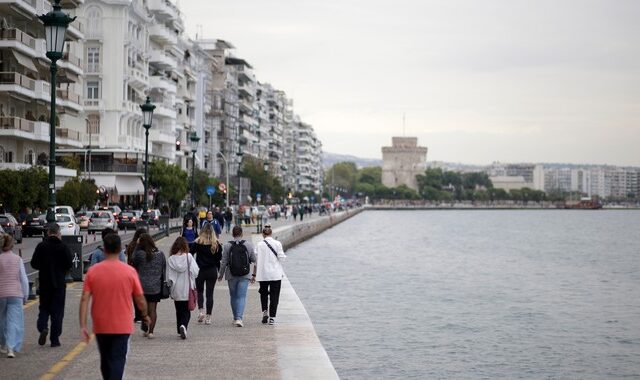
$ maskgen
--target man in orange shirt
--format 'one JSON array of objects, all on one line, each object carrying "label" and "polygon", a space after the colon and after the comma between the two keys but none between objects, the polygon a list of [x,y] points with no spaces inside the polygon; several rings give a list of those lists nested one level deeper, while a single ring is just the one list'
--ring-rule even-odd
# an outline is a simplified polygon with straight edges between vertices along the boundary
[{"label": "man in orange shirt", "polygon": [[110,234],[104,238],[104,248],[106,259],[90,268],[85,278],[80,307],[80,321],[81,335],[86,343],[90,341],[90,335],[87,329],[87,311],[90,299],[92,299],[91,314],[93,325],[101,360],[101,372],[104,379],[123,379],[130,336],[134,331],[132,297],[141,313],[142,317],[146,323],[150,325],[150,319],[147,313],[147,306],[137,272],[134,268],[120,261],[119,256],[121,249],[121,238],[116,234]]}]

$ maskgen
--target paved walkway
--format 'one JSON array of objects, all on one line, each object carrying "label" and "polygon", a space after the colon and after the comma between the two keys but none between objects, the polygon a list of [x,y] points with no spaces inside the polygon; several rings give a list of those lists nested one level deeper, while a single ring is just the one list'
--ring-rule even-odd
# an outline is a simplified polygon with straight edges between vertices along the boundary
[{"label": "paved walkway", "polygon": [[[207,378],[226,379],[248,378],[275,379],[314,379],[330,379],[338,377],[319,341],[303,305],[286,279],[283,284],[276,326],[270,326],[261,324],[261,311],[257,284],[249,286],[243,329],[233,326],[226,281],[215,283],[213,325],[198,324],[196,320],[197,312],[193,312],[186,340],[180,340],[175,331],[175,309],[171,300],[163,300],[158,306],[158,322],[155,333],[155,339],[144,338],[136,325],[137,332],[132,337],[125,377],[132,379],[180,379],[184,378],[201,379]],[[25,305],[25,346],[22,353],[15,359],[0,358],[1,377],[9,379],[100,379],[98,350],[94,339],[87,345],[80,343],[78,324],[78,308],[83,283],[73,283],[68,287],[65,319],[60,348],[41,347],[37,345],[37,332],[35,328],[38,306],[36,301]],[[159,248],[167,253],[177,234],[158,241]],[[292,223],[281,221],[271,221],[274,228]],[[226,241],[230,238],[223,233],[222,240]],[[259,239],[259,235],[254,235],[253,240]]]}]

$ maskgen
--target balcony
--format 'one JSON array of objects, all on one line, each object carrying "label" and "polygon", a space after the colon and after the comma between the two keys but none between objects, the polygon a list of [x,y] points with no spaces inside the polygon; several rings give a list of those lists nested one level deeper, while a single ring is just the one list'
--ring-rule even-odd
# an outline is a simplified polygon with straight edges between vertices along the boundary
[{"label": "balcony", "polygon": [[152,50],[149,56],[149,63],[154,64],[159,67],[163,69],[169,69],[176,68],[178,64],[176,59],[168,55],[162,50]]},{"label": "balcony", "polygon": [[161,44],[161,45],[165,45],[169,44],[173,45],[177,44],[177,35],[170,30],[163,24],[154,24],[148,29],[149,33],[149,38]]},{"label": "balcony", "polygon": [[101,73],[101,67],[100,63],[85,63],[84,68],[84,74],[87,75],[100,75]]},{"label": "balcony", "polygon": [[9,29],[4,29],[0,31],[0,48],[13,48],[34,59],[37,56],[36,49],[36,40],[19,29],[15,28],[11,28]]},{"label": "balcony", "polygon": [[20,131],[28,133],[34,133],[35,127],[34,129],[35,122],[27,120],[22,118],[16,117],[0,117],[0,130],[2,131],[1,135],[13,135],[3,132],[9,130],[16,131]]},{"label": "balcony", "polygon": [[170,93],[176,93],[176,84],[164,76],[160,75],[150,76],[149,82],[150,88],[158,88]]},{"label": "balcony", "polygon": [[83,142],[85,146],[89,146],[94,148],[99,147],[105,147],[106,145],[106,136],[98,134],[84,134],[83,138]]},{"label": "balcony", "polygon": [[64,68],[70,70],[74,72],[78,75],[83,75],[82,64],[82,60],[78,57],[69,52],[65,52],[61,61],[58,61],[60,68]]},{"label": "balcony", "polygon": [[21,74],[14,72],[0,72],[0,92],[10,92],[21,95],[33,98],[35,95],[35,87],[36,81]]},{"label": "balcony", "polygon": [[141,89],[145,89],[149,83],[149,76],[137,67],[129,67],[128,70],[129,78],[129,82],[133,87]]},{"label": "balcony", "polygon": [[149,0],[147,3],[147,7],[152,13],[156,14],[162,18],[166,19],[171,20],[179,18],[179,11],[176,6],[167,0]]},{"label": "balcony", "polygon": [[85,111],[98,111],[100,112],[104,110],[104,103],[102,99],[85,99],[84,102],[84,107]]},{"label": "balcony", "polygon": [[169,132],[169,131],[154,129],[152,128],[150,131],[150,135],[149,137],[151,141],[159,143],[168,144],[174,145],[176,141],[176,138],[174,134]]},{"label": "balcony", "polygon": [[121,148],[126,149],[136,149],[143,150],[144,148],[144,140],[141,138],[136,137],[132,136],[123,135],[118,137],[118,142]]},{"label": "balcony", "polygon": [[170,108],[169,109],[170,105],[164,104],[163,103],[157,104],[156,102],[156,108],[154,111],[154,117],[158,116],[159,117],[163,117],[173,119],[177,118],[176,117],[176,112],[174,109]]},{"label": "balcony", "polygon": [[82,107],[80,106],[81,102],[81,97],[77,94],[70,92],[69,90],[57,89],[56,91],[57,99],[55,100],[61,99],[60,105],[68,107],[73,109],[78,112],[82,112]]},{"label": "balcony", "polygon": [[[126,101],[123,101],[123,108],[128,111],[137,115],[142,116],[141,110],[138,104],[128,100],[124,100]],[[155,116],[155,111],[154,114]]]},{"label": "balcony", "polygon": [[67,36],[74,40],[80,40],[84,39],[84,36],[83,31],[84,27],[82,23],[80,21],[76,20],[72,22],[68,25],[67,32]]},{"label": "balcony", "polygon": [[92,172],[99,172],[112,173],[116,172],[127,173],[144,173],[144,166],[140,163],[129,164],[115,163],[107,163],[93,162],[91,165]]}]

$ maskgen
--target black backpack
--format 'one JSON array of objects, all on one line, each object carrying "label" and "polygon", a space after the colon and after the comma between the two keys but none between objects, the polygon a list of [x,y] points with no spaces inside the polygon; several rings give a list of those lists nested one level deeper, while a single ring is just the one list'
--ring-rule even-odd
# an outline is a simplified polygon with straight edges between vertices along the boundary
[{"label": "black backpack", "polygon": [[250,271],[250,263],[248,251],[244,244],[245,240],[241,240],[238,242],[231,242],[230,252],[229,267],[230,271],[233,276],[243,276],[247,275]]}]

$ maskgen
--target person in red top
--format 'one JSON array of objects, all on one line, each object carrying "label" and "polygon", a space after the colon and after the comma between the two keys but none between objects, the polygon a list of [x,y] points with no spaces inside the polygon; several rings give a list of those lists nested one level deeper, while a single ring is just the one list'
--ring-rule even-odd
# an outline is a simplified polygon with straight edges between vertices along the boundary
[{"label": "person in red top", "polygon": [[119,256],[121,249],[121,238],[115,234],[109,234],[104,240],[105,260],[91,267],[87,273],[85,278],[79,313],[81,333],[83,340],[88,343],[90,339],[90,335],[87,329],[87,308],[91,299],[91,315],[101,361],[101,372],[104,379],[123,379],[130,336],[134,331],[132,297],[141,312],[143,318],[148,325],[150,321],[147,311],[147,306],[139,278],[135,269],[119,260]]}]

